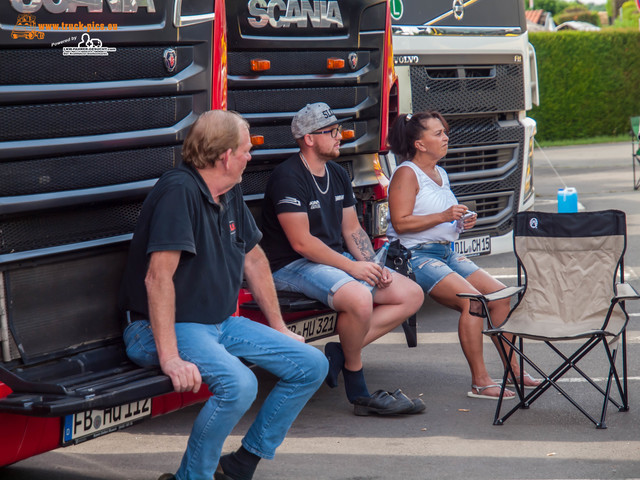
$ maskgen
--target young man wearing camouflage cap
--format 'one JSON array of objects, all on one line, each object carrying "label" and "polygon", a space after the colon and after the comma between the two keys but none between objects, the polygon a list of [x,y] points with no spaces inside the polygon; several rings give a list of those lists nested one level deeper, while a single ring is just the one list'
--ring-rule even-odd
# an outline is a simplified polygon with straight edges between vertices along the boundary
[{"label": "young man wearing camouflage cap", "polygon": [[[323,102],[305,106],[294,116],[291,128],[300,150],[274,170],[267,186],[263,211],[263,246],[270,261],[278,290],[299,292],[323,302],[338,312],[338,331],[341,343],[328,343],[324,349],[331,366],[325,383],[336,388],[339,374],[343,372],[347,396],[357,415],[415,413],[425,409],[422,400],[410,400],[399,389],[392,393],[382,390],[370,393],[365,382],[361,354],[362,348],[390,331],[418,310],[423,302],[423,293],[419,286],[404,276],[380,267],[372,261],[375,254],[369,238],[360,225],[355,208],[356,201],[347,172],[334,161],[339,155],[342,128],[329,106]],[[343,250],[343,240],[348,252]],[[375,288],[368,288],[361,281]]]}]

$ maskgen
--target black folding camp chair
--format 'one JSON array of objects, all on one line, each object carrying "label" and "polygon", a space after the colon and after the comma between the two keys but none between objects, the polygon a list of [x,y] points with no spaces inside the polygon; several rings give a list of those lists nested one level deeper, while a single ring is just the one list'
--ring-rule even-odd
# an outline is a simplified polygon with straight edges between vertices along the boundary
[{"label": "black folding camp chair", "polygon": [[[623,258],[626,247],[626,226],[625,215],[622,211],[610,210],[598,212],[564,213],[523,212],[516,215],[514,234],[514,251],[517,259],[518,275],[518,287],[509,287],[489,295],[460,294],[482,304],[483,315],[488,318],[488,328],[484,333],[497,339],[504,358],[519,357],[520,375],[516,378],[508,360],[505,367],[501,391],[495,414],[494,425],[500,425],[520,408],[527,408],[544,393],[549,390],[559,392],[599,428],[606,428],[605,419],[609,401],[622,412],[629,409],[627,382],[626,327],[629,318],[625,310],[625,300],[640,298],[634,288],[624,282]],[[599,420],[590,415],[560,384],[559,380],[570,371],[577,372],[604,397]],[[604,389],[577,364],[599,345],[603,346],[608,365],[608,372]],[[542,359],[548,364],[549,354],[534,359],[531,350],[524,351],[524,339],[544,343],[560,357],[560,364],[548,374],[538,365]],[[490,317],[486,302],[513,296],[517,301],[502,325],[495,325]],[[508,379],[517,393],[518,404],[501,418],[500,413]],[[525,364],[543,378],[541,384],[525,395],[523,372]],[[622,371],[620,375],[616,366],[616,358],[621,355]],[[562,353],[568,349],[565,343],[572,347],[573,353]],[[616,389],[620,400],[612,398]],[[612,393],[612,382],[616,387]]]}]

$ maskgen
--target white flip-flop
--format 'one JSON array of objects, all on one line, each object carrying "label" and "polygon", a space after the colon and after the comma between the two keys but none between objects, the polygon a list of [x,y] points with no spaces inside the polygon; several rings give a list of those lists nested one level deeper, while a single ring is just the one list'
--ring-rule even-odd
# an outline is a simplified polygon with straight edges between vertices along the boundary
[{"label": "white flip-flop", "polygon": [[[537,388],[540,384],[536,385],[524,385],[524,389],[531,390]],[[516,388],[510,376],[509,377],[506,384],[508,387],[512,387]],[[523,376],[533,381],[538,381],[533,376],[528,373],[524,373],[524,375]],[[516,376],[517,379],[520,376]]]},{"label": "white flip-flop", "polygon": [[[501,388],[501,385],[493,384],[482,387],[472,384],[472,390],[467,393],[467,396],[471,398],[485,399],[494,400],[498,400],[500,396],[496,396],[484,395],[482,392],[487,389],[495,387],[497,388]],[[515,398],[515,395],[507,397],[508,396],[503,396],[503,400],[509,400]],[[477,393],[474,393],[473,390],[477,390]]]}]

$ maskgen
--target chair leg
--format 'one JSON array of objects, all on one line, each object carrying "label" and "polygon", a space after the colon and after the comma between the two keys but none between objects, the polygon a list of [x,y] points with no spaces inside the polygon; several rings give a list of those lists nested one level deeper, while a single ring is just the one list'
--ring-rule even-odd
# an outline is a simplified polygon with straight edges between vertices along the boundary
[{"label": "chair leg", "polygon": [[[545,374],[533,361],[524,354],[523,341],[519,337],[518,346],[510,341],[502,334],[498,334],[498,343],[503,355],[507,360],[503,377],[503,384],[493,424],[502,425],[516,411],[521,408],[527,408],[547,390],[552,386],[595,425],[599,429],[606,429],[606,411],[609,400],[622,411],[628,408],[627,395],[626,363],[623,352],[623,380],[621,385],[615,364],[618,349],[611,350],[604,336],[590,338],[569,357],[565,355],[549,342],[545,342],[564,362],[549,375]],[[520,356],[522,374],[525,362],[544,378],[543,382],[525,397],[518,386],[516,389],[520,399],[519,403],[500,418],[502,400],[507,379],[511,377],[515,382],[516,378],[510,363],[514,351]],[[599,421],[594,418],[571,397],[557,382],[564,375],[571,369],[575,370],[602,394],[604,398],[603,408]],[[576,364],[601,342],[603,343],[610,365],[607,384],[605,391],[583,372]],[[612,380],[615,380],[622,399],[622,405],[618,404],[610,395]],[[511,349],[507,355],[505,344]],[[625,345],[626,337],[621,342]]]},{"label": "chair leg", "polygon": [[[505,368],[502,381],[501,390],[496,409],[493,425],[503,425],[504,421],[511,416],[514,412],[520,408],[528,408],[528,404],[525,403],[524,388],[515,388],[519,398],[519,403],[506,414],[502,418],[500,417],[501,409],[508,378],[512,379],[514,385],[518,385],[515,374],[511,366],[511,361],[514,351],[518,351],[511,342],[504,337],[503,334],[498,334],[497,337],[500,350],[505,361]],[[506,352],[505,343],[511,346],[509,353]],[[522,349],[523,343],[522,338],[519,338],[520,351]],[[522,359],[521,362],[521,373],[523,372],[522,367]]]},{"label": "chair leg", "polygon": [[404,332],[407,345],[410,349],[417,346],[417,330],[416,315],[414,314],[402,323],[402,327]]},{"label": "chair leg", "polygon": [[[627,338],[626,329],[624,329],[622,333],[621,345],[620,346],[622,353],[623,384],[622,389],[620,392],[622,399],[623,404],[622,408],[619,408],[619,411],[629,411],[628,392],[628,381],[627,358],[627,344],[626,342]],[[619,379],[618,381],[618,387],[620,390]]]},{"label": "chair leg", "polygon": [[604,341],[604,346],[608,357],[610,361],[609,373],[608,376],[605,391],[601,416],[599,424],[596,425],[596,428],[601,429],[606,429],[606,416],[608,404],[610,397],[612,378],[616,372],[615,371],[615,365],[617,350],[615,349],[611,352],[607,343]]}]

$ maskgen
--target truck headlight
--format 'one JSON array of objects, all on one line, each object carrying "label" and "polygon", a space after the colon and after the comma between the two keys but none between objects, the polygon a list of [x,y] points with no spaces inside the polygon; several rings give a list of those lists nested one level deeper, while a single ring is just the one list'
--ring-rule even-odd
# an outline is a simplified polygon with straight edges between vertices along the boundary
[{"label": "truck headlight", "polygon": [[387,200],[383,201],[379,201],[374,204],[374,213],[373,232],[373,236],[381,236],[386,234],[388,225],[387,217],[389,209]]}]

